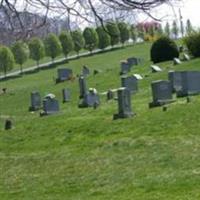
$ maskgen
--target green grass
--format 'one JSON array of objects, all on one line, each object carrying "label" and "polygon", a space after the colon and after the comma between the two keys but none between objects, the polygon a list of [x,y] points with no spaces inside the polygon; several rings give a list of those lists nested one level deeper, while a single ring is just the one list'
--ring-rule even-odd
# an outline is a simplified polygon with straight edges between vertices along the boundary
[{"label": "green grass", "polygon": [[[127,48],[70,61],[66,66],[71,67],[76,74],[80,73],[81,66],[85,64],[92,69],[102,69],[101,73],[95,76],[89,76],[87,82],[89,87],[95,87],[100,93],[112,88],[120,88],[119,61],[131,56],[137,56],[145,59],[144,65],[133,68],[132,73],[148,74],[150,75],[139,83],[139,91],[132,99],[132,109],[137,114],[134,118],[112,121],[112,115],[117,112],[117,102],[113,101],[107,102],[105,96],[101,96],[101,105],[96,111],[91,108],[81,109],[77,108],[78,100],[78,80],[55,85],[52,78],[56,73],[56,69],[46,70],[41,71],[37,74],[27,75],[21,78],[0,82],[0,87],[8,87],[8,94],[0,96],[0,199],[5,200],[35,200],[60,200],[64,199],[77,200],[103,200],[107,199],[126,200],[161,200],[189,200],[199,199],[200,181],[200,136],[198,131],[200,127],[200,96],[194,96],[191,103],[187,104],[185,98],[180,98],[175,103],[170,104],[167,112],[163,112],[161,108],[149,109],[148,104],[151,100],[150,82],[154,80],[166,79],[168,69],[199,69],[200,59],[195,59],[175,67],[169,62],[160,64],[164,71],[160,73],[150,74],[150,67],[149,54],[150,44],[146,43]],[[72,101],[65,104],[60,103],[61,112],[57,115],[40,118],[38,112],[32,113],[28,112],[30,92],[34,90],[39,90],[43,96],[48,92],[54,93],[61,103],[61,90],[64,86],[72,90]],[[4,119],[10,116],[14,123],[14,129],[7,131],[3,130]]]}]

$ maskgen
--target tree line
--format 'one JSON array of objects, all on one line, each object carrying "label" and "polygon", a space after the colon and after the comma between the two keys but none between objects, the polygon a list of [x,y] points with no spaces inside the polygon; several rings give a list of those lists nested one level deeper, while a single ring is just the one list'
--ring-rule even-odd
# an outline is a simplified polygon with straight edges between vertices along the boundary
[{"label": "tree line", "polygon": [[[43,40],[39,38],[35,37],[28,42],[18,41],[10,47],[0,46],[0,71],[4,72],[5,77],[7,72],[11,70],[14,66],[16,64],[20,65],[21,74],[23,74],[23,65],[29,58],[35,61],[39,70],[39,64],[40,60],[46,56],[50,57],[53,63],[56,57],[62,54],[67,58],[70,53],[74,51],[79,55],[79,53],[83,48],[91,52],[98,48],[103,50],[109,46],[113,47],[113,46],[121,43],[123,46],[130,38],[134,43],[139,39],[144,41],[153,39],[153,40],[157,39],[161,35],[173,36],[177,37],[178,33],[178,27],[175,21],[172,24],[172,29],[168,22],[163,29],[160,23],[153,21],[151,22],[140,23],[136,25],[131,25],[124,22],[109,22],[104,26],[100,26],[96,28],[90,27],[86,27],[83,31],[77,30],[71,32],[67,31],[63,31],[58,35],[51,33]],[[193,29],[190,21],[188,20],[185,30],[189,33],[191,33]]]}]

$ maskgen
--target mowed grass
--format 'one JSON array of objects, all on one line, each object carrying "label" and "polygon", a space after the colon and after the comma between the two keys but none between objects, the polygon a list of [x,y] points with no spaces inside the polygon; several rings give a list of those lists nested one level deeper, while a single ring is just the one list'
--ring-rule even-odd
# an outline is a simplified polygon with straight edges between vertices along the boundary
[{"label": "mowed grass", "polygon": [[[152,100],[150,84],[152,80],[167,79],[167,72],[171,69],[200,69],[200,59],[195,59],[175,67],[169,62],[159,64],[165,71],[153,74],[149,70],[150,61],[149,56],[150,44],[146,43],[72,61],[64,66],[72,68],[75,74],[80,74],[82,65],[88,65],[91,70],[100,68],[101,72],[95,76],[90,75],[87,80],[88,87],[95,87],[100,93],[106,91],[110,88],[120,88],[119,61],[131,56],[142,57],[146,61],[140,66],[135,67],[130,74],[137,73],[149,76],[139,82],[139,92],[132,97],[132,109],[137,114],[133,118],[113,121],[112,117],[117,111],[117,101],[106,101],[106,96],[101,96],[101,106],[96,110],[91,108],[81,109],[77,107],[79,94],[78,81],[62,83],[55,85],[53,79],[56,75],[57,68],[41,71],[37,74],[28,75],[20,78],[0,83],[0,87],[8,87],[8,94],[0,96],[0,199],[5,200],[36,200],[62,200],[66,199],[75,200],[103,200],[107,199],[126,200],[153,200],[158,199],[169,200],[192,200],[200,198],[200,137],[199,133],[200,127],[200,96],[194,96],[191,103],[187,104],[185,98],[180,98],[174,103],[169,105],[167,112],[163,112],[161,108],[148,109],[148,103]],[[55,94],[60,103],[61,112],[56,115],[40,118],[39,112],[29,113],[30,93],[33,89],[41,92],[42,96],[50,92]],[[62,105],[61,89],[65,87],[71,90],[72,96],[71,102]],[[14,123],[14,128],[8,132],[3,130],[4,120],[10,116]]]}]

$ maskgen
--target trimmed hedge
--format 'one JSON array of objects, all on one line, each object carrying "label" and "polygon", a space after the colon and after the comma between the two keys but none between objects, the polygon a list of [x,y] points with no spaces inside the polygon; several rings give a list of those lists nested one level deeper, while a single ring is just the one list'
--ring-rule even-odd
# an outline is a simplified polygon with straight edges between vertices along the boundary
[{"label": "trimmed hedge", "polygon": [[155,63],[171,60],[176,57],[179,57],[179,51],[177,46],[175,42],[169,38],[165,36],[163,36],[154,42],[151,48],[151,61],[153,61]]}]

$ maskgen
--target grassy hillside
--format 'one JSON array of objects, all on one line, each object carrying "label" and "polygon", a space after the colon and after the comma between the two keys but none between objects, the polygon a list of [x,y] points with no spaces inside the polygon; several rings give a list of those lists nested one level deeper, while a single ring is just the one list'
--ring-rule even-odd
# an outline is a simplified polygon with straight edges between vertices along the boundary
[{"label": "grassy hillside", "polygon": [[[120,88],[119,61],[130,56],[137,56],[145,59],[144,64],[133,69],[131,73],[150,74],[144,80],[140,81],[138,93],[132,97],[132,109],[137,114],[134,118],[112,121],[112,115],[117,112],[117,101],[106,102],[105,96],[101,96],[101,105],[96,111],[91,108],[81,109],[77,108],[78,100],[78,80],[54,85],[53,78],[56,74],[57,69],[45,70],[37,74],[28,75],[21,78],[0,83],[1,88],[8,87],[8,94],[0,96],[0,200],[62,200],[66,199],[73,200],[103,200],[107,199],[122,200],[153,200],[157,199],[190,200],[199,199],[200,181],[200,136],[198,131],[200,127],[200,96],[192,97],[192,102],[187,104],[185,98],[180,98],[175,103],[170,104],[167,112],[163,112],[161,108],[149,109],[148,104],[151,100],[150,84],[152,80],[166,79],[168,69],[199,69],[200,60],[196,59],[174,67],[171,62],[162,63],[163,72],[151,74],[149,67],[149,54],[150,44],[147,43],[72,61],[65,66],[71,67],[76,74],[80,73],[81,65],[87,65],[92,69],[99,69],[103,71],[95,76],[89,76],[87,82],[89,87],[95,87],[100,92],[106,91],[110,88]],[[39,90],[43,96],[49,92],[54,93],[60,102],[61,112],[57,115],[40,118],[38,112],[32,113],[28,112],[30,93],[34,90]],[[72,101],[62,105],[61,89],[66,87],[72,90]],[[14,127],[11,131],[3,131],[4,119],[9,116],[13,119]]]}]

